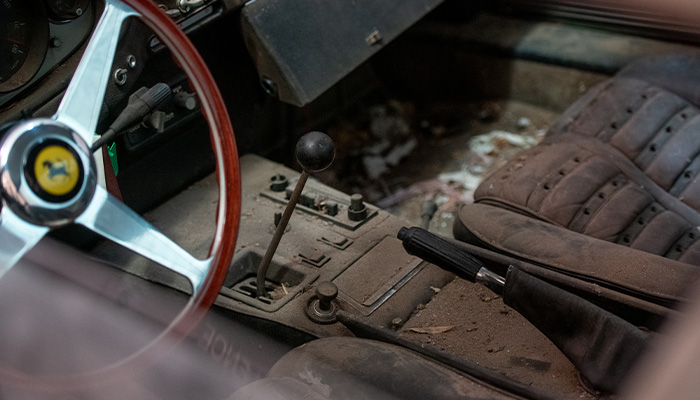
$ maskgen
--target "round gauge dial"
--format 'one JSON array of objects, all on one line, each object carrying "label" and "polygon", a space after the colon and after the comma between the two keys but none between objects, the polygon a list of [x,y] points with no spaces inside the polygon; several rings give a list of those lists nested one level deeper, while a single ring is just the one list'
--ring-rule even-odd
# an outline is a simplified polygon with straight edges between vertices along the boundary
[{"label": "round gauge dial", "polygon": [[88,4],[89,0],[45,0],[47,6],[52,17],[53,17],[59,20],[72,19],[81,16],[85,11]]},{"label": "round gauge dial", "polygon": [[41,2],[37,0],[0,0],[0,92],[6,92],[14,90],[28,82],[39,69],[44,58],[48,45],[48,22]]}]

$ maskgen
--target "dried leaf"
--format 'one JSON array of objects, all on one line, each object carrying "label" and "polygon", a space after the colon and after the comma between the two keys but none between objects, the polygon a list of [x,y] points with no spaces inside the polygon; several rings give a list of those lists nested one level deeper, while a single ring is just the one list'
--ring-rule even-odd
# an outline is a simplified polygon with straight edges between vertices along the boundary
[{"label": "dried leaf", "polygon": [[440,326],[436,327],[430,327],[412,328],[408,329],[412,332],[423,334],[435,334],[444,333],[454,329],[454,326]]}]

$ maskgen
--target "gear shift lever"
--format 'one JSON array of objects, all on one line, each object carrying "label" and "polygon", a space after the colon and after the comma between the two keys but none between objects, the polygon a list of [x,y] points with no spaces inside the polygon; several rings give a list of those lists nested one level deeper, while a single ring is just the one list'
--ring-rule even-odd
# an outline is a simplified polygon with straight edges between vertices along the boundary
[{"label": "gear shift lever", "polygon": [[310,173],[324,170],[331,164],[335,156],[335,149],[332,140],[326,134],[319,132],[309,132],[301,137],[297,143],[295,151],[296,158],[303,170],[291,195],[265,254],[258,269],[256,281],[257,291],[257,297],[262,297],[266,295],[265,282],[265,277],[271,261],[296,205]]}]

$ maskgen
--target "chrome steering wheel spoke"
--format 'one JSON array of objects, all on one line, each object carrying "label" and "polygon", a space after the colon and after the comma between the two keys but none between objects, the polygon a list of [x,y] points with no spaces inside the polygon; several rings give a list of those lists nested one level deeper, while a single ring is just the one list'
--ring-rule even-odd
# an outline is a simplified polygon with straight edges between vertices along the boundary
[{"label": "chrome steering wheel spoke", "polygon": [[24,254],[34,247],[49,230],[49,228],[31,224],[18,217],[7,207],[3,207],[0,212],[0,278],[16,264]]},{"label": "chrome steering wheel spoke", "polygon": [[[54,119],[77,132],[88,145],[92,144],[107,85],[110,78],[112,65],[122,25],[127,17],[139,15],[126,4],[112,0],[107,0],[103,14],[88,45],[81,61],[65,94]],[[210,260],[202,261],[198,260],[159,232],[134,212],[111,196],[102,187],[97,187],[95,194],[87,208],[75,221],[93,231],[169,269],[186,277],[192,285],[193,293],[197,293],[209,269]]]},{"label": "chrome steering wheel spoke", "polygon": [[83,214],[76,219],[76,223],[80,224],[100,235],[187,278],[192,285],[193,295],[198,293],[211,265],[211,258],[204,260],[199,260],[157,230],[140,216],[108,193],[105,189],[98,187],[91,203]]},{"label": "chrome steering wheel spoke", "polygon": [[[121,1],[107,0],[104,11],[88,44],[82,59],[52,120],[36,120],[14,126],[3,141],[0,153],[0,173],[8,176],[1,185],[9,204],[3,208],[0,229],[0,275],[9,269],[51,229],[72,222],[82,225],[98,234],[187,278],[192,286],[193,296],[198,294],[211,266],[211,260],[198,260],[154,228],[141,217],[96,184],[95,165],[89,150],[93,140],[123,23],[128,17],[141,15]],[[25,164],[30,165],[29,169],[19,166]],[[36,225],[25,221],[37,221]]]},{"label": "chrome steering wheel spoke", "polygon": [[72,79],[54,118],[77,132],[85,141],[88,145],[92,144],[107,85],[109,79],[115,53],[122,25],[126,18],[137,15],[130,7],[121,2],[107,0],[103,14],[92,36],[81,61]]}]

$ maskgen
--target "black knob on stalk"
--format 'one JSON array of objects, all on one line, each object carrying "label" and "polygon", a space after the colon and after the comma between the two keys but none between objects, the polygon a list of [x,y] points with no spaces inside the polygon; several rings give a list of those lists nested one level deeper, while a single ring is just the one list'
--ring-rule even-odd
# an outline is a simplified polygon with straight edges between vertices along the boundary
[{"label": "black knob on stalk", "polygon": [[325,311],[330,311],[332,308],[332,302],[338,295],[338,289],[336,285],[328,281],[323,282],[319,283],[315,290],[315,294],[319,301],[319,309]]},{"label": "black knob on stalk", "polygon": [[333,142],[331,138],[322,132],[314,131],[304,135],[298,140],[295,151],[295,155],[297,160],[302,167],[304,171],[311,172],[318,172],[324,170],[330,166],[335,156],[335,150]]},{"label": "black knob on stalk", "polygon": [[336,285],[328,280],[317,284],[315,291],[315,296],[310,299],[306,309],[307,315],[313,322],[321,324],[330,324],[336,322],[336,314],[339,308],[334,301],[338,295],[338,289]]},{"label": "black knob on stalk", "polygon": [[110,142],[119,134],[136,123],[170,97],[172,93],[171,89],[166,83],[158,83],[150,88],[142,87],[132,94],[129,98],[127,106],[115,120],[106,132],[102,134],[100,138],[92,144],[91,151],[94,152],[99,149],[106,143]]},{"label": "black knob on stalk", "polygon": [[261,297],[266,295],[264,280],[271,261],[303,189],[310,173],[324,170],[331,164],[335,156],[335,149],[332,140],[326,134],[314,131],[306,134],[301,137],[297,143],[295,154],[298,162],[302,166],[303,170],[291,195],[266,252],[258,269],[256,280],[257,290],[257,296]]}]

